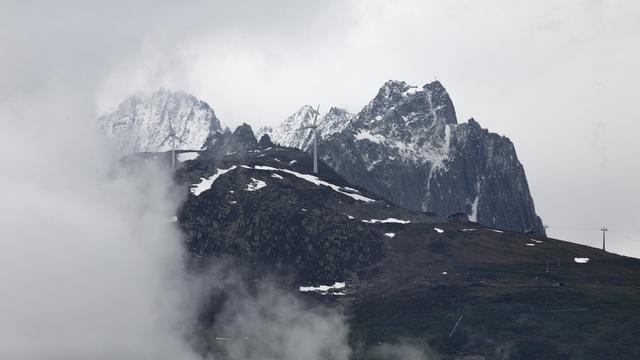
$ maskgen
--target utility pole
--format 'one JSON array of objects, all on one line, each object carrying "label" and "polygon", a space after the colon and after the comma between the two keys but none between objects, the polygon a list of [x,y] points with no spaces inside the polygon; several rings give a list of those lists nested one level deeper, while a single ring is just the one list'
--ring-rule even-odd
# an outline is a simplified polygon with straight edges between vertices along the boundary
[{"label": "utility pole", "polygon": [[449,336],[449,340],[450,340],[456,329],[461,321],[463,317],[463,315],[460,315],[460,316],[451,332],[450,332]]},{"label": "utility pole", "polygon": [[313,125],[313,152],[314,150],[313,159],[313,170],[316,175],[318,172],[317,145],[318,129],[317,122],[317,118],[319,114],[319,107],[320,105],[318,103],[315,113]]},{"label": "utility pole", "polygon": [[605,235],[608,230],[609,229],[605,226],[600,229],[602,232],[602,250],[605,251],[606,251],[606,235]]}]

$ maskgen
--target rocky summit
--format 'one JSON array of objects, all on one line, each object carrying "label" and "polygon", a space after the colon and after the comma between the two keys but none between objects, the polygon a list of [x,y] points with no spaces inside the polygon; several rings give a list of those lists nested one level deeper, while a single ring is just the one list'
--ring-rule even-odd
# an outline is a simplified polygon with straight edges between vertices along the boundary
[{"label": "rocky summit", "polygon": [[[363,187],[351,183],[321,161],[318,174],[312,172],[312,157],[299,149],[273,145],[265,135],[258,142],[249,126],[243,125],[234,131],[216,135],[209,140],[206,150],[183,152],[174,174],[186,199],[175,220],[184,234],[192,271],[205,268],[208,263],[219,262],[221,256],[232,257],[251,269],[254,281],[264,274],[277,274],[281,286],[299,294],[308,303],[336,309],[345,315],[350,327],[349,341],[353,351],[351,359],[378,359],[369,352],[381,344],[413,344],[435,359],[636,359],[640,324],[640,261],[549,238],[487,227],[474,223],[446,219],[435,214],[401,208]],[[250,347],[261,338],[219,338],[214,325],[217,311],[228,299],[222,296],[203,311],[201,333],[206,351],[223,353],[230,346]]]},{"label": "rocky summit", "polygon": [[[489,132],[471,118],[465,123],[458,123],[453,102],[442,84],[437,81],[418,87],[399,81],[387,81],[374,98],[356,115],[342,109],[332,108],[318,120],[319,150],[320,158],[351,183],[357,184],[399,205],[413,210],[432,211],[444,216],[465,212],[470,219],[489,226],[523,232],[544,232],[541,219],[537,216],[523,167],[519,161],[513,144],[508,138]],[[312,130],[297,130],[310,124],[313,118],[313,107],[304,106],[276,128],[262,128],[259,134],[268,134],[275,143],[311,151]]]},{"label": "rocky summit", "polygon": [[112,143],[116,150],[123,154],[130,154],[136,152],[153,152],[171,150],[172,142],[168,137],[171,132],[175,134],[175,149],[200,149],[208,137],[213,133],[222,131],[220,123],[213,110],[208,104],[184,92],[160,89],[150,95],[140,93],[129,96],[118,107],[99,117],[98,123],[103,132]]}]

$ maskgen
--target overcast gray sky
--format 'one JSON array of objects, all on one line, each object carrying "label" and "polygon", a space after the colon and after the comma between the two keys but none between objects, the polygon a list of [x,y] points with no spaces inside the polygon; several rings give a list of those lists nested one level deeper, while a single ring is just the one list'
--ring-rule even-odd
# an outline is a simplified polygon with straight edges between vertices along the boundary
[{"label": "overcast gray sky", "polygon": [[[640,2],[626,1],[389,1],[342,0],[314,2],[280,0],[232,2],[202,0],[76,1],[0,0],[0,293],[0,354],[13,359],[188,359],[197,357],[183,341],[197,307],[185,286],[179,233],[168,220],[181,200],[171,197],[170,175],[153,167],[139,174],[114,174],[110,165],[115,159],[97,135],[95,117],[136,90],[151,91],[161,86],[188,91],[210,103],[224,123],[232,127],[246,121],[256,127],[279,122],[305,103],[344,107],[355,112],[368,102],[387,79],[398,79],[421,85],[438,77],[449,91],[462,121],[473,115],[484,127],[512,138],[524,165],[535,202],[552,235],[583,244],[600,245],[598,230],[561,230],[553,227],[597,228],[608,225],[611,251],[640,257],[638,229],[640,217],[639,127]],[[315,316],[300,310],[299,323],[274,328],[277,336],[288,340],[290,332],[345,351],[345,333],[340,318]],[[234,311],[246,315],[244,307],[277,310],[279,305],[250,298]],[[239,325],[263,329],[266,321],[259,317]],[[288,319],[293,307],[286,303]]]},{"label": "overcast gray sky", "polygon": [[[396,79],[420,85],[438,78],[451,94],[461,122],[473,116],[487,129],[511,137],[526,170],[537,209],[553,235],[583,244],[600,245],[599,231],[565,230],[556,227],[598,228],[606,224],[610,229],[610,250],[640,257],[640,245],[636,227],[640,222],[638,146],[640,109],[637,85],[640,81],[640,3],[632,1],[588,0],[578,1],[368,1],[362,0],[309,2],[280,0],[235,2],[193,1],[179,4],[161,1],[115,2],[63,2],[32,7],[9,2],[0,38],[4,43],[27,51],[18,54],[2,52],[3,64],[15,62],[18,67],[41,66],[65,81],[92,82],[87,88],[95,94],[95,112],[104,111],[135,90],[151,90],[161,86],[185,90],[211,103],[224,124],[234,126],[246,121],[255,127],[278,123],[302,105],[340,106],[355,112],[366,104],[385,80]],[[38,85],[37,75],[5,69],[0,95],[12,92],[16,83]],[[37,47],[28,48],[33,38],[40,39]],[[11,30],[16,24],[22,33]]]}]

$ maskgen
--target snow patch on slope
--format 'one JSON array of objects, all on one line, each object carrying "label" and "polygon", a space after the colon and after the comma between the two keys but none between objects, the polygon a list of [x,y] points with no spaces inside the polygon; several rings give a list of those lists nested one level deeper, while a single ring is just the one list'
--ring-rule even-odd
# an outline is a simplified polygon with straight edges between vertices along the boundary
[{"label": "snow patch on slope", "polygon": [[366,130],[362,130],[355,135],[355,139],[359,141],[363,140],[367,140],[377,144],[381,144],[383,139],[385,138],[379,135],[375,135],[370,132]]},{"label": "snow patch on slope", "polygon": [[385,219],[378,219],[362,220],[362,222],[367,223],[393,223],[406,224],[411,222],[408,220],[404,220],[393,218],[389,218]]},{"label": "snow patch on slope", "polygon": [[[306,286],[300,286],[299,289],[300,292],[317,292],[325,294],[332,290],[344,289],[347,283],[344,282],[336,282],[332,285],[328,285]],[[345,293],[343,292],[334,293],[336,292],[328,294],[337,295],[345,295]]]},{"label": "snow patch on slope", "polygon": [[266,182],[253,178],[251,178],[252,182],[247,185],[246,191],[256,191],[264,187],[266,187]]},{"label": "snow patch on slope", "polygon": [[210,189],[215,181],[221,176],[230,171],[236,169],[236,165],[234,165],[227,169],[217,169],[215,174],[214,174],[208,178],[201,178],[201,182],[197,184],[192,184],[190,191],[193,195],[198,196],[203,192]]},{"label": "snow patch on slope", "polygon": [[376,200],[365,196],[344,191],[347,189],[331,183],[321,180],[316,176],[308,174],[304,174],[294,171],[287,169],[273,168],[275,167],[257,165],[253,168],[248,166],[243,165],[242,167],[250,169],[272,171],[278,171],[290,174],[319,186],[324,186],[328,187],[337,192],[352,198],[359,201],[368,202],[372,202]]}]

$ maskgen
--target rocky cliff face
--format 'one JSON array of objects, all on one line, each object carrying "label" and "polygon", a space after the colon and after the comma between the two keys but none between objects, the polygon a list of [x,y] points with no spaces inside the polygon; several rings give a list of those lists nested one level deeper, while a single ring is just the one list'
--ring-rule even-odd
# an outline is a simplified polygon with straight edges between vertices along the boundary
[{"label": "rocky cliff face", "polygon": [[[458,123],[451,98],[440,82],[436,81],[422,87],[412,86],[400,81],[388,81],[379,91],[375,98],[356,115],[335,108],[320,118],[320,157],[348,181],[362,186],[400,205],[414,210],[431,211],[444,215],[460,212],[468,214],[471,220],[490,226],[519,231],[542,228],[540,218],[536,215],[523,167],[517,158],[514,146],[509,139],[489,132],[472,119],[465,123]],[[262,128],[261,133],[269,134],[273,142],[310,151],[311,135],[297,129],[309,122],[311,110],[307,105],[274,129]]]},{"label": "rocky cliff face", "polygon": [[220,123],[211,107],[205,102],[183,92],[161,89],[150,95],[140,94],[132,95],[126,99],[115,109],[99,117],[99,125],[105,134],[122,154],[128,154],[136,152],[145,152],[166,151],[171,149],[172,143],[167,138],[172,129],[180,140],[175,142],[176,149],[184,150],[188,149],[195,150],[200,149],[211,134],[221,130]]}]

